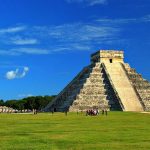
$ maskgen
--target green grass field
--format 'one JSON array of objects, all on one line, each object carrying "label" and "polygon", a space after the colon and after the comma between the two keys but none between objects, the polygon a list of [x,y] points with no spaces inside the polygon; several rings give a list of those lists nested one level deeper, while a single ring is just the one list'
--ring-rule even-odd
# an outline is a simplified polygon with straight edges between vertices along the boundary
[{"label": "green grass field", "polygon": [[30,114],[0,114],[0,150],[63,150],[89,150],[127,150],[150,150],[150,114],[135,113],[127,112],[109,112],[107,116],[86,116],[83,114],[69,113],[67,117],[62,113],[56,113],[52,116],[50,113],[46,113],[34,115]]}]

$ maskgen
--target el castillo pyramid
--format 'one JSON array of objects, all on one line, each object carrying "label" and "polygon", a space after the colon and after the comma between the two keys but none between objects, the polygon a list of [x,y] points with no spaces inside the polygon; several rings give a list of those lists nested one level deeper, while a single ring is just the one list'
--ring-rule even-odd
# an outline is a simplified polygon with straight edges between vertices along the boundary
[{"label": "el castillo pyramid", "polygon": [[49,103],[45,109],[45,111],[50,111],[53,109],[56,111],[84,111],[91,108],[107,109],[111,110],[134,111],[150,111],[150,83],[145,79],[143,79],[141,75],[137,73],[135,69],[131,68],[128,64],[124,62],[124,52],[116,50],[100,50],[95,53],[91,55],[91,64],[88,66],[83,68],[81,72],[65,87],[51,103]]}]

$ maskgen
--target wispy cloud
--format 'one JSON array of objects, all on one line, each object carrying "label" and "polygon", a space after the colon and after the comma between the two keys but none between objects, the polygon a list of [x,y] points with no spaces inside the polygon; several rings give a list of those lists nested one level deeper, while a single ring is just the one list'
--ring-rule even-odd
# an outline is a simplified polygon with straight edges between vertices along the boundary
[{"label": "wispy cloud", "polygon": [[17,68],[16,70],[13,70],[6,72],[6,76],[5,74],[6,79],[10,80],[18,78],[22,78],[26,76],[27,72],[29,71],[29,67],[24,67],[23,70],[23,72],[19,72],[21,71]]},{"label": "wispy cloud", "polygon": [[17,49],[12,49],[12,51],[13,51],[20,54],[33,54],[37,55],[48,54],[50,53],[50,51],[46,49],[32,48],[15,48]]},{"label": "wispy cloud", "polygon": [[5,63],[5,61],[1,61],[0,64],[0,69],[4,69],[5,70],[11,68],[24,68],[26,66],[20,65],[14,64],[14,63],[10,61],[6,61]]},{"label": "wispy cloud", "polygon": [[88,0],[90,6],[101,4],[106,4],[107,2],[107,0]]},{"label": "wispy cloud", "polygon": [[66,2],[71,3],[83,3],[89,6],[100,5],[108,3],[107,2],[107,0],[66,0]]},{"label": "wispy cloud", "polygon": [[0,49],[0,55],[13,55],[10,51],[2,49]]},{"label": "wispy cloud", "polygon": [[114,24],[121,24],[126,23],[124,24],[130,23],[134,23],[149,22],[150,20],[150,15],[148,15],[138,18],[123,18],[117,19],[103,18],[97,19],[95,20],[101,23],[104,23],[108,25],[109,23]]},{"label": "wispy cloud", "polygon": [[12,44],[21,45],[29,45],[38,44],[39,43],[37,39],[31,38],[23,38],[19,36],[11,38],[11,42]]},{"label": "wispy cloud", "polygon": [[[88,51],[92,49],[91,43],[94,42],[101,40],[101,41],[107,38],[109,38],[113,36],[117,36],[119,32],[119,29],[113,28],[115,27],[104,26],[97,24],[79,23],[76,23],[72,24],[65,24],[57,26],[35,26],[31,28],[30,26],[29,30],[27,27],[25,34],[21,36],[10,37],[10,39],[8,35],[8,45],[13,44],[18,45],[18,46],[10,49],[0,49],[0,55],[12,55],[14,56],[27,54],[38,55],[45,55],[50,54],[56,52],[62,52],[67,51],[65,52],[74,51],[84,51],[84,50]],[[45,45],[47,45],[45,49],[42,48],[37,48],[36,43],[37,45],[37,42],[39,47],[44,44]],[[31,38],[27,38],[24,36],[28,36],[30,34]],[[30,47],[34,44],[36,46],[32,47]],[[28,47],[24,47],[24,45],[28,45]],[[36,39],[39,38],[40,42]],[[23,46],[22,47],[18,47],[19,45]],[[33,35],[34,38],[32,38]],[[22,36],[24,37],[23,39]]]},{"label": "wispy cloud", "polygon": [[[132,23],[137,21],[137,19],[135,18],[128,19],[130,18],[124,19],[113,19],[106,18],[102,18],[95,20],[101,23],[107,23],[105,24],[112,23],[131,23],[132,21]],[[139,21],[139,20],[138,19],[138,21]]]},{"label": "wispy cloud", "polygon": [[41,36],[45,38],[49,41],[52,42],[54,41],[49,48],[50,49],[50,53],[59,52],[79,51],[88,51],[93,49],[93,45],[94,45],[100,41],[103,41],[114,38],[118,38],[120,30],[121,29],[112,26],[102,25],[98,23],[94,24],[90,23],[76,23],[72,24],[65,24],[57,26],[53,26],[47,27],[43,26],[38,26],[34,27],[34,29],[36,32],[36,34],[39,33],[41,34],[35,36]]},{"label": "wispy cloud", "polygon": [[0,50],[0,55],[6,55],[15,56],[27,54],[30,55],[28,54],[37,55],[43,55],[50,54],[50,51],[46,49],[34,48],[28,48],[22,47],[24,48],[17,48],[5,50]]},{"label": "wispy cloud", "polygon": [[92,50],[92,46],[87,44],[75,43],[74,44],[70,44],[66,46],[62,45],[63,46],[60,45],[54,48],[54,50],[53,48],[51,52],[53,53],[58,52],[65,52],[80,51],[88,51]]},{"label": "wispy cloud", "polygon": [[149,23],[150,19],[150,15],[147,15],[143,17],[142,16],[141,20],[147,22],[148,21]]},{"label": "wispy cloud", "polygon": [[15,26],[17,27],[12,27],[0,29],[0,34],[14,33],[19,32],[25,30],[26,27],[24,26]]},{"label": "wispy cloud", "polygon": [[85,41],[94,40],[96,38],[100,38],[112,36],[112,35],[117,34],[118,30],[117,28],[104,26],[100,25],[90,24],[77,23],[75,24],[67,24],[59,26],[51,27],[53,28],[46,29],[48,33],[51,38],[59,39],[59,41]]},{"label": "wispy cloud", "polygon": [[[100,47],[103,45],[109,46],[116,42],[120,47],[120,43],[124,43],[125,39],[123,35],[127,24],[127,28],[129,31],[128,24],[135,26],[138,23],[146,23],[150,22],[150,15],[147,15],[139,18],[118,18],[114,19],[110,18],[105,18],[93,19],[90,23],[86,22],[82,22],[63,24],[58,25],[54,26],[30,26],[25,25],[26,29],[15,30],[15,34],[13,36],[5,32],[5,37],[0,33],[0,44],[1,46],[0,51],[0,55],[9,55],[13,56],[28,55],[47,55],[53,53],[63,52],[82,51],[91,51]],[[20,31],[23,30],[20,35]],[[2,33],[2,28],[0,30]]]}]

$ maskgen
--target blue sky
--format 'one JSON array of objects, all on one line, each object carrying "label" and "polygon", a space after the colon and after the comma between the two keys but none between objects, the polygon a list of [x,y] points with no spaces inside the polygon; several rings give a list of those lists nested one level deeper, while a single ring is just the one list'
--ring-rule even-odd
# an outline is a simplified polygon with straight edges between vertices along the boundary
[{"label": "blue sky", "polygon": [[0,0],[0,80],[0,99],[19,99],[27,96],[36,95],[51,95],[59,93],[65,86],[82,68],[90,63],[90,54],[100,49],[119,49],[125,51],[125,61],[127,62],[147,79],[150,80],[150,0]]}]

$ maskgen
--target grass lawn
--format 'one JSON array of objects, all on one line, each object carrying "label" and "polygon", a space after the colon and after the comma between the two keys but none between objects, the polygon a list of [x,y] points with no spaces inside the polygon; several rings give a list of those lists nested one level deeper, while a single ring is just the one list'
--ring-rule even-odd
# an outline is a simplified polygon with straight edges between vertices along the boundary
[{"label": "grass lawn", "polygon": [[135,150],[150,150],[150,114],[137,113],[129,112],[109,112],[107,116],[86,116],[83,114],[69,113],[67,117],[62,113],[55,113],[53,116],[49,113],[44,113],[35,115],[29,114],[0,114],[0,150],[63,150],[83,150],[81,149],[90,150]]}]

